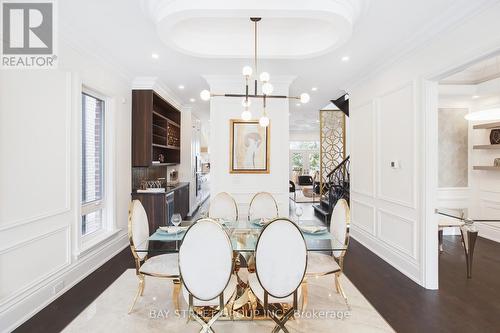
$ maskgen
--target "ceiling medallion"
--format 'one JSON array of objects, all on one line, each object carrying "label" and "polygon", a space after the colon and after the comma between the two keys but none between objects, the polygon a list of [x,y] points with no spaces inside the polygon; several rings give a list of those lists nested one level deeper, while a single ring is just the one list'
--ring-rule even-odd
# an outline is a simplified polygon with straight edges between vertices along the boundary
[{"label": "ceiling medallion", "polygon": [[[301,103],[308,103],[310,99],[309,93],[302,93],[299,97],[282,95],[272,95],[274,88],[270,82],[270,74],[267,72],[261,72],[257,79],[258,65],[257,53],[258,39],[257,28],[258,22],[262,19],[259,17],[251,17],[250,19],[254,24],[254,69],[250,66],[243,66],[242,73],[245,79],[245,93],[243,94],[226,93],[222,94],[216,93],[212,93],[208,90],[201,91],[200,96],[202,100],[207,101],[214,97],[230,97],[243,98],[242,103],[244,110],[241,115],[242,120],[250,120],[252,117],[249,107],[251,103],[251,98],[258,99],[262,99],[263,107],[263,113],[259,120],[259,124],[263,127],[267,127],[269,124],[269,120],[266,109],[266,99],[270,98],[293,99],[300,100]],[[254,83],[253,87],[254,93],[250,95],[249,88],[249,81],[253,78],[251,77],[255,70],[255,74],[253,75]],[[258,81],[261,81],[261,90],[262,94],[258,94]]]}]

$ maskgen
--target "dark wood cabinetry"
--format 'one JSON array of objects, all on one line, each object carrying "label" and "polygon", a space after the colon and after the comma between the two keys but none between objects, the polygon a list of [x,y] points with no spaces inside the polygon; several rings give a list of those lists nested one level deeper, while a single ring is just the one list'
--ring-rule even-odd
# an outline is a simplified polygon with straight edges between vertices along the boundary
[{"label": "dark wood cabinetry", "polygon": [[147,167],[153,165],[153,161],[163,164],[180,164],[180,132],[181,116],[179,111],[173,106],[152,90],[132,90],[132,167]]},{"label": "dark wood cabinetry", "polygon": [[189,186],[185,186],[179,187],[174,193],[174,204],[175,210],[174,208],[175,213],[181,214],[183,218],[188,215],[189,211]]},{"label": "dark wood cabinetry", "polygon": [[142,204],[146,212],[148,218],[149,230],[150,235],[154,233],[158,228],[160,226],[165,226],[167,218],[166,198],[164,193],[160,194],[142,193],[132,193],[132,200],[139,200]]},{"label": "dark wood cabinetry", "polygon": [[189,213],[189,183],[182,183],[165,193],[138,193],[136,192],[132,193],[132,200],[139,200],[144,207],[148,218],[150,236],[159,228],[157,227],[167,225],[168,215],[170,217],[167,197],[173,195],[174,200],[173,203],[173,213],[180,213],[184,220]]}]

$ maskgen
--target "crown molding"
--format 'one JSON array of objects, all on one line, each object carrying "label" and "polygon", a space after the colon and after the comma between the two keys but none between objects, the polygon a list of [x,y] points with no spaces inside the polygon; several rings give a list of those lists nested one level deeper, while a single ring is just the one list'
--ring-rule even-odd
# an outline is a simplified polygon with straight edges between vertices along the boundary
[{"label": "crown molding", "polygon": [[156,77],[143,76],[145,77],[137,77],[132,80],[132,89],[137,90],[149,90],[149,89],[153,90],[175,107],[179,110],[183,110],[183,105],[180,98],[168,87],[160,80]]},{"label": "crown molding", "polygon": [[467,5],[455,6],[452,10],[444,11],[429,24],[414,33],[413,37],[408,38],[403,44],[403,48],[394,49],[392,53],[389,53],[389,56],[380,61],[376,62],[372,65],[372,70],[365,74],[361,74],[355,77],[346,83],[347,90],[349,91],[360,84],[373,78],[396,63],[402,61],[418,48],[430,42],[443,33],[450,30],[466,21],[476,16],[499,2],[496,0],[490,0],[479,6],[475,6],[473,1],[468,2]]},{"label": "crown molding", "polygon": [[[101,49],[96,43],[91,43],[80,40],[75,39],[73,31],[75,30],[70,27],[64,25],[59,31],[59,37],[62,43],[61,44],[66,45],[85,57],[91,58],[95,59],[99,63],[108,68],[129,84],[132,80],[133,76],[132,73],[125,68],[119,65],[117,61],[113,59],[108,55],[101,54],[95,51]],[[62,61],[64,64],[64,59]]]}]

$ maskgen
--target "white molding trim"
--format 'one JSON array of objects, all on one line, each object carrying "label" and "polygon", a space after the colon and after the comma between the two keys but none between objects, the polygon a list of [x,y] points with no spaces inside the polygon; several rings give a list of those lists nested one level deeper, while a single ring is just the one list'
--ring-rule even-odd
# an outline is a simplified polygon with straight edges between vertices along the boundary
[{"label": "white molding trim", "polygon": [[359,205],[364,206],[368,208],[372,211],[373,218],[372,222],[371,220],[373,227],[371,231],[360,224],[354,223],[352,223],[356,221],[352,218],[352,208],[351,211],[351,225],[355,225],[356,227],[361,229],[375,237],[376,237],[377,231],[376,207],[370,204],[354,199],[351,198],[351,208],[353,207],[353,203],[355,203]]},{"label": "white molding trim", "polygon": [[481,237],[500,243],[500,227],[496,227],[485,223],[475,223],[476,226],[479,232],[478,235]]},{"label": "white molding trim", "polygon": [[404,46],[399,50],[393,50],[387,53],[393,56],[385,57],[380,57],[383,59],[371,67],[372,69],[365,74],[361,74],[355,77],[344,85],[350,90],[351,88],[359,85],[363,82],[368,81],[372,79],[385,70],[395,64],[405,59],[419,47],[429,42],[433,39],[445,32],[486,10],[490,7],[496,4],[496,0],[490,0],[472,11],[469,6],[457,6],[451,11],[444,12],[433,20],[434,21],[416,32],[412,38],[408,38],[403,44]]},{"label": "white molding trim", "polygon": [[[376,135],[376,154],[375,165],[377,177],[373,177],[379,180],[376,187],[376,194],[378,198],[391,203],[413,209],[416,209],[417,203],[417,192],[418,154],[418,130],[417,113],[418,107],[416,97],[416,84],[414,80],[411,80],[381,94],[374,99],[376,102],[376,124],[377,128]],[[409,201],[401,200],[382,194],[381,169],[382,171],[381,164],[380,131],[381,125],[380,113],[382,112],[380,103],[382,98],[400,91],[409,87],[412,88],[413,120],[413,148],[414,152],[413,161],[412,186],[411,200]]]},{"label": "white molding trim", "polygon": [[[75,264],[65,268],[60,276],[46,279],[36,290],[20,299],[18,303],[0,312],[0,321],[4,325],[2,333],[10,332],[19,326],[33,316],[90,274],[116,255],[124,249],[129,246],[127,234],[123,234],[89,256],[79,261]],[[64,287],[58,294],[53,294],[52,288],[55,284],[61,281],[65,283]],[[26,309],[30,310],[35,306],[34,310],[27,312]],[[25,299],[29,297],[29,302]]]},{"label": "white molding trim", "polygon": [[[414,263],[418,263],[417,250],[417,221],[411,220],[407,218],[384,209],[378,208],[377,211],[377,233],[376,233],[378,240],[382,241],[391,248],[397,251],[401,254],[410,258],[414,260]],[[389,240],[383,237],[381,232],[382,218],[383,214],[395,217],[399,220],[408,224],[411,225],[413,235],[412,236],[412,251],[405,249]]]},{"label": "white molding trim", "polygon": [[71,133],[72,105],[73,100],[72,95],[72,78],[71,73],[67,72],[66,75],[66,104],[65,135],[65,191],[65,198],[64,207],[50,211],[45,212],[32,216],[11,221],[4,224],[0,224],[0,232],[25,225],[33,222],[37,222],[46,218],[63,214],[69,212],[71,208],[70,200],[71,198]]},{"label": "white molding trim", "polygon": [[170,88],[165,85],[156,77],[149,77],[146,76],[142,77],[137,77],[133,79],[132,84],[132,89],[140,90],[144,90],[149,89],[153,90],[161,96],[175,107],[182,112],[184,106],[180,99]]},{"label": "white molding trim", "polygon": [[419,275],[420,270],[419,265],[397,251],[395,251],[389,246],[377,238],[354,225],[353,225],[350,232],[351,236],[360,243],[383,260],[419,285],[423,285]]},{"label": "white molding trim", "polygon": [[0,249],[0,255],[8,253],[25,245],[31,244],[59,233],[65,230],[66,232],[66,261],[61,265],[54,268],[54,269],[32,281],[19,289],[14,291],[0,302],[0,313],[4,312],[6,308],[10,307],[19,302],[26,297],[22,295],[33,291],[41,283],[45,280],[50,278],[60,272],[71,264],[71,247],[70,243],[71,235],[71,230],[70,225],[64,225],[64,226],[51,230],[43,234],[33,237],[24,240],[8,247]]},{"label": "white molding trim", "polygon": [[[371,138],[373,146],[371,159],[372,159],[373,168],[372,171],[372,189],[371,193],[363,189],[358,189],[354,180],[356,178],[353,179],[351,187],[351,191],[371,198],[375,198],[377,190],[376,182],[377,170],[378,170],[377,165],[377,124],[378,120],[377,103],[375,100],[371,100],[356,107],[357,109],[361,109],[368,106],[370,107],[370,111],[372,115],[372,138]],[[350,149],[351,155],[352,155],[352,149]],[[352,156],[351,160],[352,162]]]}]

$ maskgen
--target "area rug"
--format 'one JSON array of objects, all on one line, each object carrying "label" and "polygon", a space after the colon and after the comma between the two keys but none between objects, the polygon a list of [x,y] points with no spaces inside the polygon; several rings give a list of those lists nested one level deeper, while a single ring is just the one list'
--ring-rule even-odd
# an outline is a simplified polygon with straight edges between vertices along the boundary
[{"label": "area rug", "polygon": [[[132,313],[127,314],[138,285],[135,270],[130,269],[125,272],[76,318],[65,328],[64,332],[200,332],[200,326],[194,321],[187,322],[185,318],[175,315],[171,297],[172,291],[172,281],[146,277],[146,288],[143,296],[139,298]],[[297,319],[289,321],[286,325],[290,332],[329,332],[354,332],[358,333],[369,332],[395,332],[388,324],[346,277],[342,277],[342,283],[349,299],[351,310],[347,308],[342,298],[334,289],[333,276],[309,279],[309,300],[307,308],[303,315]],[[274,326],[272,321],[263,320],[259,321],[217,321],[212,328],[217,332],[231,332],[246,333],[271,332]],[[187,308],[186,302],[182,298],[181,305],[183,309]]]},{"label": "area rug", "polygon": [[295,200],[293,193],[290,193],[290,199],[291,199],[297,203],[316,203],[320,201],[320,196],[318,195],[313,196],[315,197],[307,197],[303,194],[302,190],[298,189],[295,193]]}]

